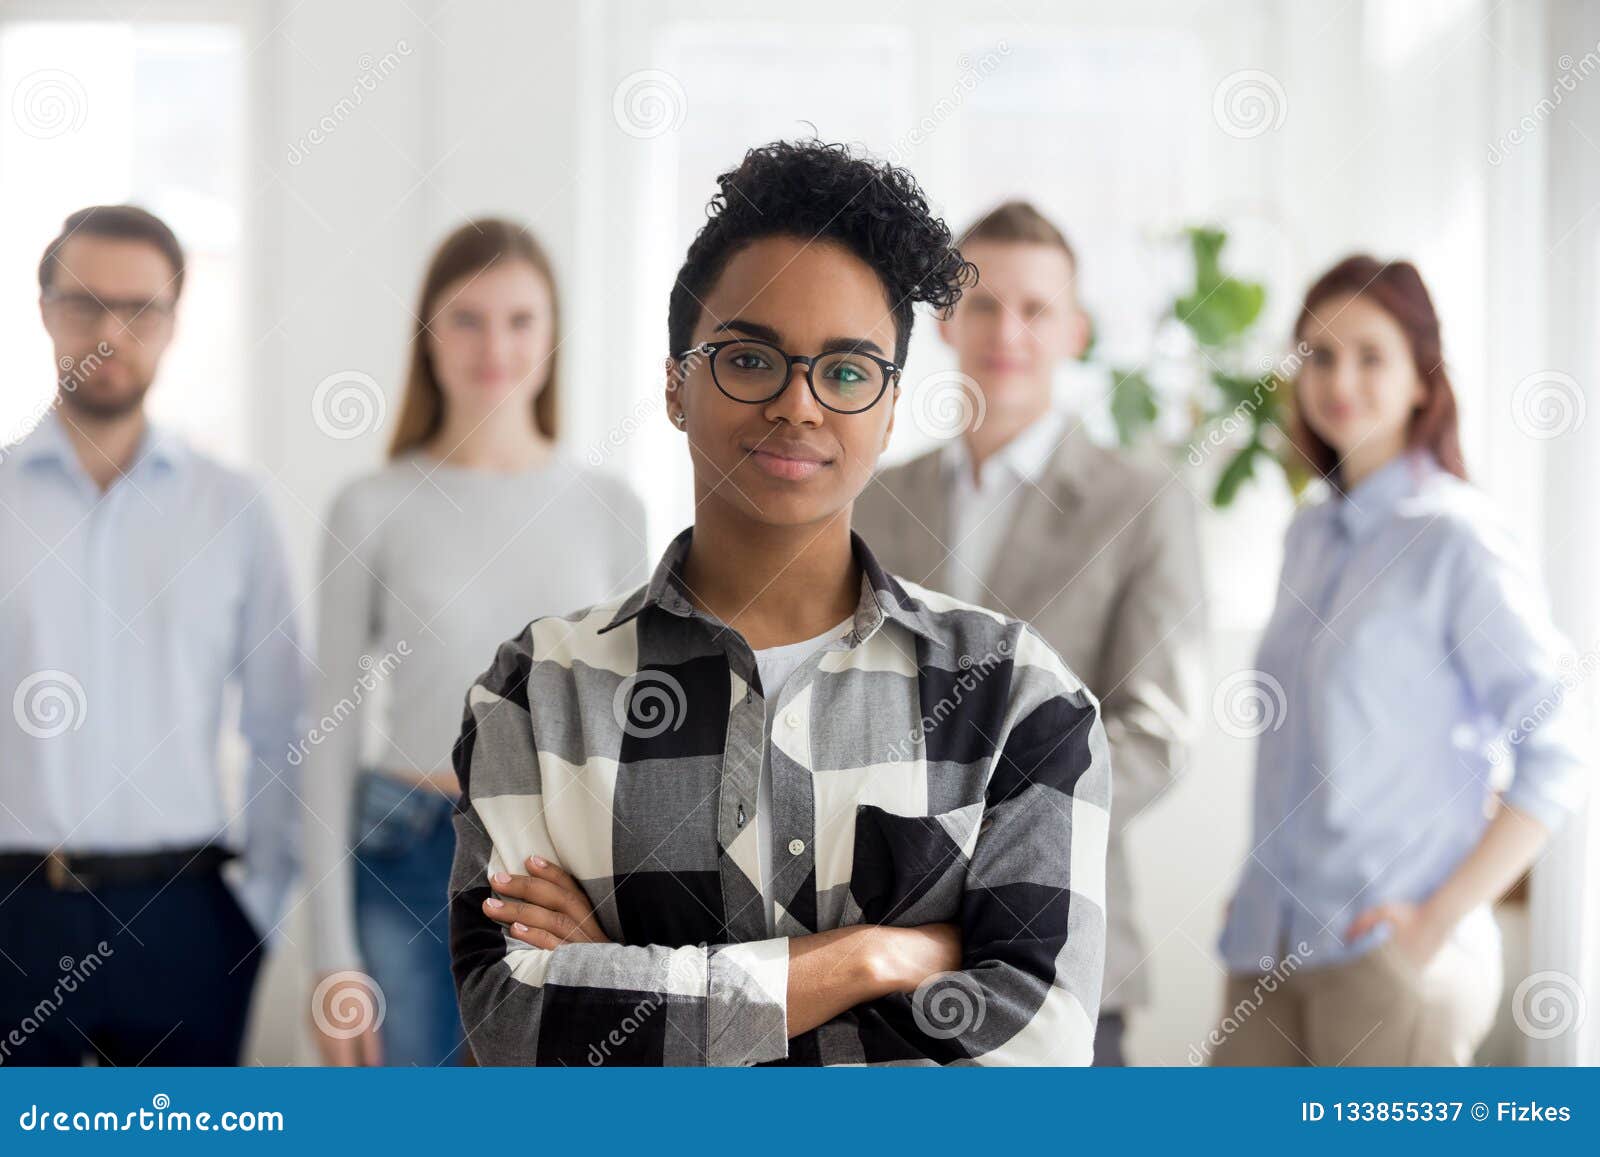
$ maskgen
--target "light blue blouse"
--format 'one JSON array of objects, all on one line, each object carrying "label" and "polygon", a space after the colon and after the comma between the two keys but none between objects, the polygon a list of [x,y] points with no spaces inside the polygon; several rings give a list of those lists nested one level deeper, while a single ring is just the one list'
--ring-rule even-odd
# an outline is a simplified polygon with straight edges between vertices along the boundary
[{"label": "light blue blouse", "polygon": [[[1361,956],[1390,933],[1383,925],[1348,945],[1343,934],[1356,916],[1375,903],[1425,900],[1476,846],[1487,824],[1491,792],[1553,829],[1578,802],[1587,776],[1577,706],[1567,695],[1584,676],[1550,620],[1538,581],[1477,490],[1444,471],[1427,455],[1411,454],[1390,462],[1348,493],[1302,509],[1289,528],[1277,605],[1266,629],[1248,689],[1258,710],[1248,721],[1259,733],[1251,847],[1219,944],[1230,971],[1253,972],[1293,952],[1311,969]],[[1482,910],[1464,926],[1489,923]]]}]

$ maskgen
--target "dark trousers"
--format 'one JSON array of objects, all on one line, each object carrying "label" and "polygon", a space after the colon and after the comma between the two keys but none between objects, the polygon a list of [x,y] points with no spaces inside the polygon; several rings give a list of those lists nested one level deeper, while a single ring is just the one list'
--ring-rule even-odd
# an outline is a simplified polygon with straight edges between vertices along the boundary
[{"label": "dark trousers", "polygon": [[261,954],[255,930],[218,873],[210,871],[150,883],[97,885],[94,892],[52,890],[41,871],[26,879],[0,875],[0,1065],[237,1065]]}]

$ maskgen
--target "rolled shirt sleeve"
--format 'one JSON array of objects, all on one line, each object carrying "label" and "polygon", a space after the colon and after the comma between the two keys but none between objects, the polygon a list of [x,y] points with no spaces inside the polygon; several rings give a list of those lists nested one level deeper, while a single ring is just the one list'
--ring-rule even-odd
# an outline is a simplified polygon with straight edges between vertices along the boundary
[{"label": "rolled shirt sleeve", "polygon": [[[568,944],[550,951],[519,942],[481,912],[495,872],[521,873],[524,857],[536,854],[560,862],[545,821],[536,744],[527,699],[528,674],[533,660],[531,630],[501,646],[493,665],[469,690],[453,763],[462,789],[454,820],[457,844],[450,885],[450,915],[453,968],[464,1025],[475,1055],[484,1064],[595,1065],[746,1065],[785,1058],[788,1050],[787,1016],[788,939],[778,938],[737,944],[689,945]],[[610,839],[609,829],[593,838]]]},{"label": "rolled shirt sleeve", "polygon": [[1016,641],[1013,689],[970,862],[959,917],[963,951],[962,969],[932,977],[911,994],[880,998],[849,1011],[872,1059],[873,1039],[886,1036],[885,1053],[911,1047],[940,1064],[996,1066],[1090,1065],[1106,960],[1105,875],[1111,804],[1111,761],[1096,699],[1032,627],[1022,627]]},{"label": "rolled shirt sleeve", "polygon": [[1580,804],[1588,788],[1583,715],[1574,691],[1593,672],[1582,669],[1594,656],[1577,661],[1569,644],[1554,627],[1538,582],[1502,535],[1475,532],[1462,536],[1453,612],[1451,659],[1480,709],[1491,718],[1512,758],[1513,776],[1503,795],[1504,802],[1555,832]]}]

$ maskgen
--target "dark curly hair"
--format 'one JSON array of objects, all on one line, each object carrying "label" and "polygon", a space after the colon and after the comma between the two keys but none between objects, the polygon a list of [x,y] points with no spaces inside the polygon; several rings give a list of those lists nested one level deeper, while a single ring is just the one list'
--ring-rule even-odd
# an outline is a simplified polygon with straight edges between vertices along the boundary
[{"label": "dark curly hair", "polygon": [[976,280],[976,268],[960,256],[946,223],[932,213],[922,191],[908,170],[854,154],[847,145],[811,141],[780,141],[747,151],[739,167],[718,176],[719,192],[707,203],[708,220],[691,243],[670,295],[668,323],[669,350],[676,354],[688,348],[701,310],[701,303],[734,254],[753,241],[770,236],[791,236],[806,240],[826,239],[843,245],[876,271],[885,289],[896,324],[895,362],[904,363],[913,326],[915,302],[925,302],[946,317],[966,286]]}]

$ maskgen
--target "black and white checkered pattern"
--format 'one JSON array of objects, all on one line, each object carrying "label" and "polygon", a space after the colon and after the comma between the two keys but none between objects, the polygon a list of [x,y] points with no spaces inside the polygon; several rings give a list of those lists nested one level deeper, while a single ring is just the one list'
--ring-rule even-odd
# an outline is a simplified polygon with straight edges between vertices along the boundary
[{"label": "black and white checkered pattern", "polygon": [[[485,1064],[1088,1064],[1104,969],[1104,859],[1110,803],[1110,761],[1096,700],[1031,627],[886,575],[858,536],[852,542],[864,579],[852,630],[803,665],[783,687],[769,736],[753,654],[741,636],[692,606],[679,575],[692,529],[670,546],[649,583],[621,602],[531,622],[469,691],[454,763],[462,786],[452,886],[452,950],[461,1010],[476,1056]],[[943,921],[960,925],[964,966],[909,995],[875,999],[791,1040],[786,1029],[788,938],[862,922],[906,926]],[[481,911],[493,872],[517,872],[532,853],[555,861],[581,881],[612,944],[568,944],[550,952],[515,941]],[[772,745],[776,927],[767,927],[753,814],[764,744]]]}]

